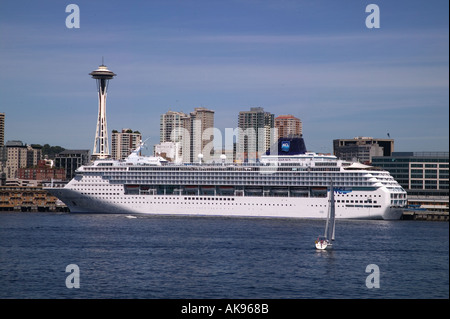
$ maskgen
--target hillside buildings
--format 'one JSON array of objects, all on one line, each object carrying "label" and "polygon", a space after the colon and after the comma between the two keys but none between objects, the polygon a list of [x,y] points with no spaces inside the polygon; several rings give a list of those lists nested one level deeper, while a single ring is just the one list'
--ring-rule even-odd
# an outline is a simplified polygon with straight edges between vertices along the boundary
[{"label": "hillside buildings", "polygon": [[42,150],[42,146],[38,145],[27,145],[20,141],[8,141],[4,147],[0,148],[0,154],[3,154],[6,160],[2,162],[2,185],[19,186],[25,186],[30,185],[37,186],[43,181],[52,179],[59,180],[70,179],[74,177],[74,173],[76,169],[83,164],[88,164],[90,159],[89,150],[66,150],[56,155],[54,159],[49,160],[43,159]]}]

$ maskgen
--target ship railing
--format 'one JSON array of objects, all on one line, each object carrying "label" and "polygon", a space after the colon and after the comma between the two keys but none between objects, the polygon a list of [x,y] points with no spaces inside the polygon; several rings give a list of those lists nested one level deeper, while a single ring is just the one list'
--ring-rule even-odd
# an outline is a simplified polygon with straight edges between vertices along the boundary
[{"label": "ship railing", "polygon": [[53,181],[53,180],[51,181],[42,183],[42,187],[47,188],[64,188],[67,184],[67,182],[65,181]]}]

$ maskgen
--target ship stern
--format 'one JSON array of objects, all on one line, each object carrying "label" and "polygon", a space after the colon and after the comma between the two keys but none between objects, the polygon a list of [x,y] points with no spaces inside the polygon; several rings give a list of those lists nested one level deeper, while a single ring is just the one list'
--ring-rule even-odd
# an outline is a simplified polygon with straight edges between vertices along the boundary
[{"label": "ship stern", "polygon": [[383,220],[397,220],[401,219],[404,209],[401,207],[395,206],[397,207],[391,206],[387,208],[382,216]]}]

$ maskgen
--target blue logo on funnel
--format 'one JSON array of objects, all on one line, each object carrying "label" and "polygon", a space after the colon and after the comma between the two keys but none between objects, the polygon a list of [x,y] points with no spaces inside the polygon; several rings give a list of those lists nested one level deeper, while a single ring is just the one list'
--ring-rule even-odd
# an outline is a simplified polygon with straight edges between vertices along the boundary
[{"label": "blue logo on funnel", "polygon": [[290,141],[282,141],[281,146],[281,150],[284,152],[289,152],[290,146]]}]

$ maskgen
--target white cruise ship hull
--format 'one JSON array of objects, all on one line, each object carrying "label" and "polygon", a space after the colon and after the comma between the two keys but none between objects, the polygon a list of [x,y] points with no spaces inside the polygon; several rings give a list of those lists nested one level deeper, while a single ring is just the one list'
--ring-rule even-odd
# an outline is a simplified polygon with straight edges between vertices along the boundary
[{"label": "white cruise ship hull", "polygon": [[[143,157],[138,155],[139,148],[124,160],[98,160],[88,165],[79,167],[74,178],[64,187],[54,187],[53,183],[46,189],[66,204],[72,213],[114,213],[168,215],[221,216],[299,218],[326,218],[329,205],[329,185],[333,180],[336,218],[361,219],[399,219],[406,204],[406,193],[388,172],[357,163],[344,162],[331,155],[318,155],[314,153],[271,155],[261,156],[261,163],[223,164],[171,164],[158,157]],[[302,145],[302,139],[294,139],[290,141],[279,141],[279,145],[285,146]]]},{"label": "white cruise ship hull", "polygon": [[[66,204],[72,213],[97,213],[165,215],[223,216],[238,217],[287,218],[325,219],[328,211],[328,198],[274,197],[246,196],[198,196],[176,195],[149,195],[91,196],[82,195],[78,192],[67,188],[51,188],[46,189]],[[338,202],[336,206],[336,218],[343,219],[380,219],[391,220],[400,219],[403,210],[398,207],[393,207],[388,203],[378,203],[377,205],[360,203],[347,204]],[[341,201],[338,193],[335,201]]]}]

